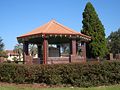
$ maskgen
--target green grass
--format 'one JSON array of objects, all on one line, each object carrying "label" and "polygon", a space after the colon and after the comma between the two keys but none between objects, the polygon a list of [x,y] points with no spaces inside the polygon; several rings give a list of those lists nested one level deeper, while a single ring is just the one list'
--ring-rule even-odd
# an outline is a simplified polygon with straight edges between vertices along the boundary
[{"label": "green grass", "polygon": [[120,90],[120,85],[116,85],[112,86],[106,86],[98,87],[84,88],[69,88],[71,87],[65,88],[28,88],[22,87],[8,86],[0,86],[0,90]]}]

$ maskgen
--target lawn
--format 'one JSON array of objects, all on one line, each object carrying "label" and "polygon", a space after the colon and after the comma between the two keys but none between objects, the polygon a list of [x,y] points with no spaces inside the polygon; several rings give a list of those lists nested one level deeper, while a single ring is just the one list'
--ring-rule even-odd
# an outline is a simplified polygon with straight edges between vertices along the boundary
[{"label": "lawn", "polygon": [[33,88],[23,87],[9,86],[0,86],[0,90],[120,90],[120,85],[116,85],[112,86],[108,86],[104,87],[106,86],[98,87],[84,88],[75,88],[71,87],[65,88]]}]

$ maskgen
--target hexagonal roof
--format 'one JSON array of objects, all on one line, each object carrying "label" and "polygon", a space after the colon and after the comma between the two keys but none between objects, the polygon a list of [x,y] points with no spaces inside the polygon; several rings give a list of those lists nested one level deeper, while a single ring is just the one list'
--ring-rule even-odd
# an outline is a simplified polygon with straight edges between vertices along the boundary
[{"label": "hexagonal roof", "polygon": [[52,35],[50,34],[55,35],[77,35],[82,36],[89,39],[92,38],[88,36],[80,33],[80,32],[75,31],[67,27],[62,25],[62,24],[59,23],[54,20],[51,20],[51,21],[39,27],[34,30],[32,30],[32,31],[22,35],[16,38],[22,38],[35,35],[43,34]]}]

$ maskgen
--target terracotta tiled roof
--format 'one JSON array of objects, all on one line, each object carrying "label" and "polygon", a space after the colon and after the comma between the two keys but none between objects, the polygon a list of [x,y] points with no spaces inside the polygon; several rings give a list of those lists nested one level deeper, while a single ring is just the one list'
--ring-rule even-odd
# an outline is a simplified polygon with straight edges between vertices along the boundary
[{"label": "terracotta tiled roof", "polygon": [[32,31],[20,36],[21,37],[17,37],[20,38],[25,37],[33,35],[42,34],[64,34],[75,35],[79,35],[84,36],[88,38],[91,38],[89,36],[82,34],[71,29],[67,27],[62,25],[54,20],[52,20],[46,24],[42,25],[44,26],[39,27]]}]

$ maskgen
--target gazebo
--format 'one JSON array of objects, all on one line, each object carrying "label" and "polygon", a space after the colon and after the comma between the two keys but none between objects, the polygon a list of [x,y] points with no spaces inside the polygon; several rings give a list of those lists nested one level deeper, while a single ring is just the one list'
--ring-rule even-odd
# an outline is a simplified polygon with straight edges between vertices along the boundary
[{"label": "gazebo", "polygon": [[[17,39],[19,43],[23,43],[23,60],[25,64],[34,64],[32,63],[41,64],[55,64],[62,63],[79,62],[85,62],[86,60],[86,42],[90,41],[91,39],[92,38],[88,36],[75,31],[59,23],[54,20],[51,20],[51,21],[47,23],[42,26],[39,27],[32,31],[18,37],[17,38]],[[36,44],[38,49],[38,58],[34,59],[33,57],[29,55],[29,51],[28,46],[30,44]],[[61,45],[66,43],[70,45],[69,46],[70,51],[68,56],[63,56],[62,57],[60,49]],[[54,50],[49,48],[50,44],[52,44],[56,45],[57,50]],[[79,55],[77,54],[78,48],[79,45],[81,50],[81,55]]]}]

